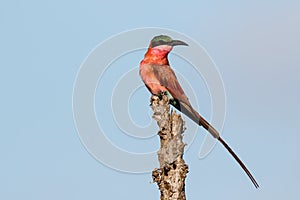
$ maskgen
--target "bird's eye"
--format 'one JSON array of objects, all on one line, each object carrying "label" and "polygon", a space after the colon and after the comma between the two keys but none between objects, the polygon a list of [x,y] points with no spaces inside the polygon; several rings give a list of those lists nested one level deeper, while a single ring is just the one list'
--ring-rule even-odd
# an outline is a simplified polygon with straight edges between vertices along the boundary
[{"label": "bird's eye", "polygon": [[160,41],[158,43],[162,45],[167,43],[165,42],[167,41],[162,40],[158,40]]}]

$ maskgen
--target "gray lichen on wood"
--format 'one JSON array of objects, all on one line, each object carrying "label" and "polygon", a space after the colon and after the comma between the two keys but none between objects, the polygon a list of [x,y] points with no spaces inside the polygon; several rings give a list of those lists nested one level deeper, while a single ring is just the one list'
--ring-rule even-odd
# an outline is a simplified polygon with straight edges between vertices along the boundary
[{"label": "gray lichen on wood", "polygon": [[185,179],[188,172],[188,167],[185,163],[183,159],[184,147],[185,145],[182,140],[182,134],[184,131],[184,122],[180,116],[174,112],[170,113],[170,108],[168,102],[168,97],[164,95],[161,98],[154,96],[151,97],[151,105],[154,112],[153,117],[157,122],[159,129],[158,135],[160,136],[160,148],[158,152],[158,159],[160,164],[160,168],[152,170],[152,175],[153,181],[157,183],[159,187],[161,195],[161,200],[182,200],[186,199],[185,194]]}]

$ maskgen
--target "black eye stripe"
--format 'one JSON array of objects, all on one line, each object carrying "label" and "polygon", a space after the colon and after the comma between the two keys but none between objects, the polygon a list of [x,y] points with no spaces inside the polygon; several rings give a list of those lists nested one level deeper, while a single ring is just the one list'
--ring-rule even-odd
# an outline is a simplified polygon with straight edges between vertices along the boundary
[{"label": "black eye stripe", "polygon": [[167,45],[168,43],[168,42],[161,40],[157,41],[153,41],[151,46],[153,47],[161,45]]}]

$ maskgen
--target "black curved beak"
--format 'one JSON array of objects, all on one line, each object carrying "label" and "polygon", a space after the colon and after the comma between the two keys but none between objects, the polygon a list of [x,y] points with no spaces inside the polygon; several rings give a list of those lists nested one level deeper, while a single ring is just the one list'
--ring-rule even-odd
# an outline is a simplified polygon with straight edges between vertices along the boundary
[{"label": "black curved beak", "polygon": [[182,41],[178,40],[174,40],[170,42],[171,47],[172,46],[183,45],[188,46],[188,44]]}]

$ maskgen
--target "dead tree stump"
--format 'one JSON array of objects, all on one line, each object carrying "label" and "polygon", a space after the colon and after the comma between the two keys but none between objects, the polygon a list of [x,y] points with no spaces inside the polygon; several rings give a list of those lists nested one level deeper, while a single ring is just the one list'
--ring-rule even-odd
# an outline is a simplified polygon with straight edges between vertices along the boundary
[{"label": "dead tree stump", "polygon": [[170,107],[168,103],[168,97],[164,95],[160,98],[157,96],[151,96],[151,105],[154,112],[153,117],[157,122],[159,129],[158,135],[160,136],[160,148],[158,152],[158,159],[160,164],[160,168],[158,170],[157,168],[152,171],[152,175],[153,181],[157,183],[160,191],[161,196],[160,199],[163,200],[186,200],[185,191],[185,179],[188,172],[188,167],[183,160],[184,148],[185,145],[182,140],[182,135],[184,131],[184,122],[180,115],[176,114],[176,112],[170,112]]}]

